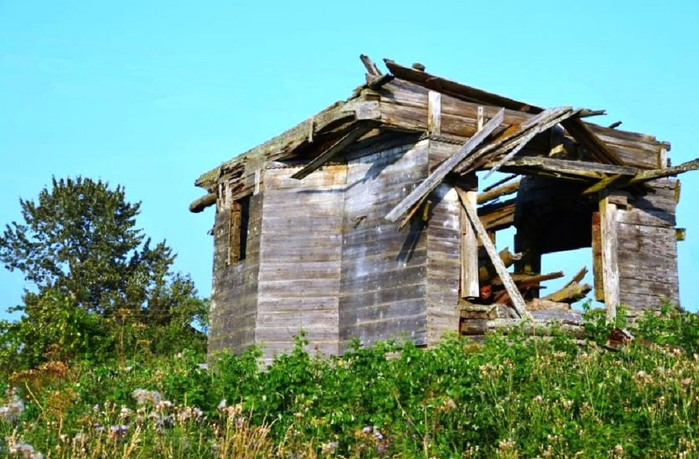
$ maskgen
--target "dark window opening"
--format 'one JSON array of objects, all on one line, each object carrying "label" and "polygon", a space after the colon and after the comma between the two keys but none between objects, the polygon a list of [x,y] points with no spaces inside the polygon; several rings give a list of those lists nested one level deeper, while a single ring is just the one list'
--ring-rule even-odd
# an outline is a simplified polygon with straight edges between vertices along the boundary
[{"label": "dark window opening", "polygon": [[247,254],[247,249],[248,231],[250,212],[250,195],[233,202],[231,209],[231,221],[229,237],[229,264],[236,263],[245,259]]}]

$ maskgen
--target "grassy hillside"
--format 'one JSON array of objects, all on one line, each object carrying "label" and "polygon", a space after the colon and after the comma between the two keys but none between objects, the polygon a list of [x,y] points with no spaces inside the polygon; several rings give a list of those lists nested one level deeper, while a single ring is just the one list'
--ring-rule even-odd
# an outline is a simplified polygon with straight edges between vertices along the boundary
[{"label": "grassy hillside", "polygon": [[305,351],[302,337],[293,353],[279,357],[267,370],[258,369],[256,350],[240,356],[223,355],[207,366],[202,355],[187,350],[167,358],[138,358],[98,365],[53,361],[31,370],[14,373],[0,383],[6,395],[0,403],[0,454],[15,457],[102,458],[169,457],[239,458],[252,457],[586,457],[698,457],[699,423],[699,321],[696,316],[667,309],[660,317],[647,317],[635,327],[636,339],[617,352],[601,345],[610,328],[600,320],[589,324],[591,340],[580,342],[561,334],[545,339],[516,334],[489,337],[483,346],[452,336],[430,350],[389,343],[328,360],[319,359]]}]

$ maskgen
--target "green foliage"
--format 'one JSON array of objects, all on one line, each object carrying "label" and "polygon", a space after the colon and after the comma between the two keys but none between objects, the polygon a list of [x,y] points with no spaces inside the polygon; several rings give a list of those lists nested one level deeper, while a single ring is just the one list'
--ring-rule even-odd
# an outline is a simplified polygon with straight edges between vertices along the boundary
[{"label": "green foliage", "polygon": [[[696,356],[697,316],[668,308],[657,314],[648,314],[631,329],[639,338],[618,353],[606,351],[591,340],[581,346],[562,332],[545,341],[516,332],[491,335],[482,346],[454,336],[446,337],[438,346],[425,350],[408,343],[379,343],[368,350],[356,344],[345,356],[323,359],[305,352],[308,343],[302,335],[291,353],[280,356],[266,369],[259,365],[260,351],[254,348],[240,356],[223,354],[213,358],[210,368],[202,364],[204,353],[193,351],[157,356],[139,355],[136,347],[130,347],[134,355],[120,363],[74,362],[71,367],[52,362],[37,365],[34,370],[17,372],[0,383],[0,387],[19,387],[21,406],[11,392],[0,404],[0,450],[9,451],[28,444],[55,457],[125,457],[151,455],[158,457],[327,457],[573,457],[670,457],[695,455],[699,419],[699,395],[695,382],[699,367]],[[99,335],[94,327],[113,327],[111,320],[73,307],[66,297],[54,292],[37,311],[35,325],[26,322],[10,327],[18,347],[3,350],[17,352],[26,337],[37,336],[35,359],[59,350],[61,360],[110,343],[83,339]],[[590,327],[606,331],[609,324],[599,317]],[[152,394],[145,404],[139,404],[136,393]],[[118,336],[108,330],[102,336]]]},{"label": "green foliage", "polygon": [[17,323],[0,323],[0,372],[31,368],[45,361],[79,359],[95,362],[118,356],[122,358],[136,350],[152,353],[171,353],[186,347],[204,350],[208,303],[197,297],[193,282],[189,277],[170,271],[176,255],[164,242],[152,245],[135,223],[141,203],[127,203],[123,187],[111,189],[107,183],[79,177],[75,179],[53,179],[52,187],[43,189],[35,201],[20,200],[23,221],[8,224],[0,238],[0,259],[8,269],[21,271],[32,288],[25,291],[23,304],[13,309],[24,313]]},{"label": "green foliage", "polygon": [[[25,409],[19,418],[0,422],[0,438],[21,439],[53,457],[233,457],[696,457],[699,432],[699,392],[695,383],[699,368],[692,339],[679,338],[668,345],[648,344],[650,337],[691,337],[697,330],[696,316],[674,310],[641,319],[632,331],[639,337],[620,352],[609,352],[591,340],[581,344],[561,332],[546,340],[516,332],[490,335],[482,346],[451,335],[433,348],[423,350],[410,343],[380,343],[369,349],[356,345],[342,357],[322,358],[308,353],[305,337],[299,337],[294,351],[278,357],[267,369],[259,364],[261,353],[255,348],[241,355],[222,354],[212,359],[209,367],[201,364],[205,355],[190,351],[173,355],[131,359],[116,365],[74,364],[71,369],[46,365],[32,372],[16,375],[6,383],[19,389]],[[15,403],[8,393],[6,406]]]}]

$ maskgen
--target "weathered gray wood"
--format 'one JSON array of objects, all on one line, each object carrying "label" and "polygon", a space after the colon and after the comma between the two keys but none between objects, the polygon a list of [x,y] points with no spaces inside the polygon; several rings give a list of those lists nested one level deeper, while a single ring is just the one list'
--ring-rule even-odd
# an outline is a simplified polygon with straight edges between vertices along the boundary
[{"label": "weathered gray wood", "polygon": [[200,213],[206,208],[215,204],[217,199],[217,193],[209,193],[204,196],[197,199],[190,204],[189,208],[190,212],[195,213]]},{"label": "weathered gray wood", "polygon": [[490,189],[479,194],[477,198],[477,204],[483,204],[488,202],[510,194],[514,193],[518,191],[520,186],[520,181],[518,180],[510,183],[506,183],[496,187]]},{"label": "weathered gray wood", "polygon": [[340,139],[317,157],[313,159],[310,163],[294,174],[291,177],[298,180],[302,179],[329,161],[349,146],[374,128],[375,124],[366,122],[357,125]]},{"label": "weathered gray wood", "polygon": [[617,212],[616,205],[610,203],[609,196],[606,192],[600,196],[599,205],[602,275],[602,280],[604,292],[604,301],[608,319],[614,319],[616,316],[616,311],[619,304],[619,283],[618,260],[617,229],[618,225],[617,220]]},{"label": "weathered gray wood", "polygon": [[523,135],[515,144],[511,146],[512,150],[491,166],[490,170],[483,179],[486,179],[500,168],[504,164],[512,158],[534,138],[538,134],[554,126],[578,112],[569,107],[558,108],[546,110],[536,116],[527,122],[530,130],[529,132],[523,131]]},{"label": "weathered gray wood", "polygon": [[504,110],[500,110],[497,115],[486,124],[483,129],[471,138],[448,159],[446,160],[426,179],[386,216],[386,219],[392,222],[396,221],[416,203],[436,188],[451,170],[462,161],[484,141],[486,137],[492,133],[501,123],[504,116]]},{"label": "weathered gray wood", "polygon": [[644,183],[653,180],[673,176],[690,171],[699,170],[699,158],[698,158],[691,161],[689,161],[677,166],[663,168],[645,171],[639,171],[630,181],[631,184],[638,183]]},{"label": "weathered gray wood", "polygon": [[[476,233],[471,225],[464,209],[460,209],[460,216],[461,240],[461,277],[461,296],[464,298],[475,298],[479,296],[479,275],[478,252],[478,243]],[[476,208],[477,194],[475,191],[464,192],[464,197],[473,208]]]},{"label": "weathered gray wood", "polygon": [[502,262],[493,243],[491,242],[486,230],[483,226],[478,217],[476,209],[469,202],[465,192],[457,188],[457,192],[461,200],[461,203],[471,223],[474,228],[487,252],[511,299],[514,308],[520,318],[530,318],[531,316],[526,309],[525,302]]},{"label": "weathered gray wood", "polygon": [[441,132],[441,93],[434,91],[430,91],[428,94],[428,132],[430,133],[439,135]]},{"label": "weathered gray wood", "polygon": [[372,78],[379,77],[383,74],[376,65],[367,55],[361,54],[360,59],[364,65],[366,69],[368,77]]},{"label": "weathered gray wood", "polygon": [[577,161],[539,157],[522,157],[509,161],[504,165],[511,169],[522,167],[531,167],[554,172],[577,175],[584,177],[598,177],[594,174],[612,174],[634,176],[638,173],[637,169],[632,167],[595,163],[587,161]]}]

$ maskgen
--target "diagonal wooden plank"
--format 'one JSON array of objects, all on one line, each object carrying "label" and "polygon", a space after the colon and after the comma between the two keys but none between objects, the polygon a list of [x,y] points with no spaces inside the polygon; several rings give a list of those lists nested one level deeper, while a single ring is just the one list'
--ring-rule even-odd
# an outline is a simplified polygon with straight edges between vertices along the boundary
[{"label": "diagonal wooden plank", "polygon": [[467,193],[459,188],[456,188],[461,204],[465,211],[472,225],[479,237],[486,251],[512,302],[514,308],[520,318],[532,318],[531,314],[527,311],[525,302],[515,283],[511,277],[500,257],[485,228],[478,217],[476,208],[469,202]]},{"label": "diagonal wooden plank", "polygon": [[490,158],[506,152],[517,145],[522,140],[522,136],[526,136],[526,132],[537,125],[544,117],[548,117],[550,113],[554,112],[558,113],[570,109],[570,107],[559,107],[539,114],[518,125],[511,126],[498,138],[491,143],[480,150],[478,158],[483,160],[477,162],[474,158],[471,157],[465,160],[454,169],[456,173],[462,174],[466,174],[474,170],[479,167]]},{"label": "diagonal wooden plank", "polygon": [[533,139],[536,135],[549,129],[578,112],[569,107],[562,107],[560,108],[547,110],[536,117],[540,119],[530,133],[521,138],[516,146],[493,166],[483,179],[486,179],[498,170],[501,166],[512,158]]},{"label": "diagonal wooden plank", "polygon": [[345,149],[361,137],[376,127],[374,123],[362,123],[354,127],[349,133],[348,133],[300,170],[291,176],[293,179],[303,179],[311,173],[319,168]]},{"label": "diagonal wooden plank", "polygon": [[445,160],[419,185],[390,212],[385,218],[392,222],[396,221],[415,204],[436,188],[446,176],[450,172],[485,140],[502,122],[504,118],[504,109],[501,109],[483,128],[467,141],[451,156]]}]

